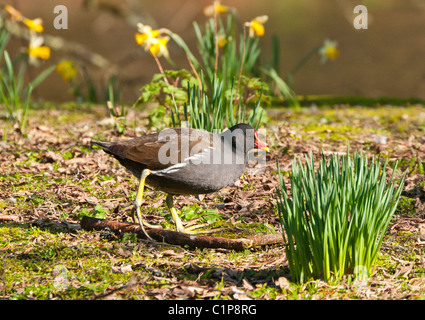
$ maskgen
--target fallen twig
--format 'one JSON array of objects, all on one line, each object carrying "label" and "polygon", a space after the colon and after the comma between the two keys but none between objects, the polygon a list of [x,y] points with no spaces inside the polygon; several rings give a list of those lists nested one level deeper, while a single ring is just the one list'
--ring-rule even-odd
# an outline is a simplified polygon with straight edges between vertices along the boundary
[{"label": "fallen twig", "polygon": [[[146,230],[150,237],[159,242],[164,242],[170,244],[201,248],[220,248],[234,250],[238,251],[250,248],[281,243],[283,243],[283,239],[281,234],[270,234],[237,239],[230,239],[219,237],[191,235],[169,230],[153,228]],[[125,233],[135,233],[141,238],[146,239],[146,237],[137,224],[119,222],[84,216],[80,223],[82,229],[89,230],[102,230],[107,229],[119,236],[123,235]]]},{"label": "fallen twig", "polygon": [[0,222],[5,222],[10,221],[17,222],[19,221],[19,217],[15,215],[0,215]]}]

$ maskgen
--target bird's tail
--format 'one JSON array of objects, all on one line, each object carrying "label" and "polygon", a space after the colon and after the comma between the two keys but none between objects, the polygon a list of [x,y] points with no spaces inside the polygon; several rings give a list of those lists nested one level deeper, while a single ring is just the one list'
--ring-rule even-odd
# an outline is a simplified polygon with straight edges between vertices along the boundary
[{"label": "bird's tail", "polygon": [[92,146],[93,145],[96,145],[100,147],[105,151],[109,151],[110,145],[111,147],[111,143],[109,142],[93,141],[91,141]]}]

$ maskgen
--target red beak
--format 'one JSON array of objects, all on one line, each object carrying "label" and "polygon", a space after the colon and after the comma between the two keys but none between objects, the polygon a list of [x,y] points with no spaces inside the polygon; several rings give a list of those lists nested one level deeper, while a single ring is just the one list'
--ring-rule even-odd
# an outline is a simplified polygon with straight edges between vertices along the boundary
[{"label": "red beak", "polygon": [[260,140],[257,132],[255,131],[254,135],[255,137],[255,142],[254,144],[256,148],[264,150],[268,152],[269,152],[269,148],[268,148],[267,144],[266,144]]}]

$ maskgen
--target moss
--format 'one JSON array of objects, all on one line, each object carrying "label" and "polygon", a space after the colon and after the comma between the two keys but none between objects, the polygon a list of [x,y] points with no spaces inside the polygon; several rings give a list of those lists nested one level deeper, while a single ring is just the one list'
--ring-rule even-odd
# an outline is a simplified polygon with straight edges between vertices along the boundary
[{"label": "moss", "polygon": [[401,196],[399,202],[397,209],[397,213],[400,214],[405,215],[414,216],[416,212],[415,203],[416,202],[415,199],[404,196]]},{"label": "moss", "polygon": [[376,131],[373,129],[366,129],[347,125],[315,124],[309,124],[309,125],[301,127],[301,130],[305,132],[304,134],[305,138],[312,138],[314,137],[322,140],[329,139],[334,141],[345,140],[349,140],[352,138],[356,138],[355,134],[361,133],[364,134],[368,134]]},{"label": "moss", "polygon": [[[107,242],[99,240],[95,242],[80,240],[76,243],[72,243],[72,237],[62,233],[52,233],[36,228],[18,228],[13,225],[4,225],[0,230],[0,245],[4,247],[4,256],[0,261],[0,270],[4,270],[5,293],[9,294],[11,299],[26,299],[30,298],[45,299],[56,297],[65,297],[69,299],[86,299],[102,293],[111,286],[121,286],[127,283],[132,273],[111,272],[111,262],[107,256],[116,255]],[[126,258],[115,256],[115,262],[122,264],[131,262]],[[6,239],[14,239],[13,243],[6,246]],[[61,279],[60,271],[65,278]],[[60,280],[64,280],[61,285]]]}]

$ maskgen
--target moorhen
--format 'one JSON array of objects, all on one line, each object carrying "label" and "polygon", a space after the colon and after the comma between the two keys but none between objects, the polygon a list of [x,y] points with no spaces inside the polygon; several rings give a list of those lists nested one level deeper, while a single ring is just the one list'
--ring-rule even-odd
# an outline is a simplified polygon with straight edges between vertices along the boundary
[{"label": "moorhen", "polygon": [[146,236],[150,238],[143,226],[153,227],[142,220],[140,211],[145,183],[152,188],[167,193],[166,203],[169,208],[178,232],[192,233],[190,228],[185,229],[173,205],[173,195],[195,195],[211,193],[231,185],[240,178],[245,171],[248,163],[248,152],[253,149],[263,149],[268,151],[267,145],[259,139],[258,134],[251,125],[240,123],[220,134],[212,133],[198,129],[182,128],[166,129],[158,132],[127,140],[111,142],[92,141],[92,144],[99,146],[107,153],[112,155],[136,177],[140,180],[137,194],[131,214],[134,222],[134,212],[136,212],[139,225]]}]

